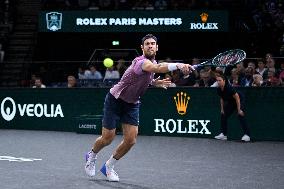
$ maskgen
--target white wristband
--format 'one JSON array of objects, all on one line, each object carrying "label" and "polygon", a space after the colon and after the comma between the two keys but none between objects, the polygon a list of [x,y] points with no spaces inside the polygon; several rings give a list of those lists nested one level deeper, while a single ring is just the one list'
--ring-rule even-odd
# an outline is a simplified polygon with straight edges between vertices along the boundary
[{"label": "white wristband", "polygon": [[169,63],[168,65],[168,69],[169,71],[173,71],[179,69],[177,67],[178,63]]}]

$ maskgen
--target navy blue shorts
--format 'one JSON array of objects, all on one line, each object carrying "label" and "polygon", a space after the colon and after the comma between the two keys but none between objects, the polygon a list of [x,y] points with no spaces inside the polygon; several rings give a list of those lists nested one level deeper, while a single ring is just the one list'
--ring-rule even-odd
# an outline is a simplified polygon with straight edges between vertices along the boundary
[{"label": "navy blue shorts", "polygon": [[140,125],[139,124],[139,111],[140,103],[135,104],[126,102],[121,99],[117,99],[110,93],[109,92],[106,96],[104,104],[103,115],[102,126],[108,129],[115,129],[118,125],[119,123],[130,124],[136,126]]}]

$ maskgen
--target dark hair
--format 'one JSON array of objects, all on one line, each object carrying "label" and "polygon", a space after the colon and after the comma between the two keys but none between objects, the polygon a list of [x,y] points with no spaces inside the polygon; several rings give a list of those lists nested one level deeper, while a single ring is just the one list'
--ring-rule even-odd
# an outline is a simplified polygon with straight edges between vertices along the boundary
[{"label": "dark hair", "polygon": [[215,70],[215,74],[214,72],[216,78],[218,75],[218,77],[222,77],[223,78],[224,77],[225,79],[225,73],[224,75],[223,71],[219,70]]},{"label": "dark hair", "polygon": [[41,81],[43,80],[39,77],[36,77],[35,80],[39,80]]},{"label": "dark hair", "polygon": [[221,72],[215,72],[215,77],[220,77],[224,80],[226,81],[227,79],[225,75]]},{"label": "dark hair", "polygon": [[148,34],[143,37],[141,43],[142,41],[142,45],[144,45],[144,41],[147,39],[150,39],[151,38],[155,40],[157,44],[157,38],[152,34]]},{"label": "dark hair", "polygon": [[215,72],[215,79],[217,77],[221,77],[225,82],[225,86],[230,85],[229,81],[225,74],[221,72],[217,72],[216,74]]}]

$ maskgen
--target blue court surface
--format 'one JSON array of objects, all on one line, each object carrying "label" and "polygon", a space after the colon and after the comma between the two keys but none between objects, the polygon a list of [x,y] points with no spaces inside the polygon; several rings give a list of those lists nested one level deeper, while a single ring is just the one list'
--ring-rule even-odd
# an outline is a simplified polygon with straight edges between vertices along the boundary
[{"label": "blue court surface", "polygon": [[[130,152],[117,163],[115,168],[121,178],[119,183],[109,183],[100,173],[95,179],[91,179],[86,176],[84,171],[85,159],[85,154],[91,147],[98,135],[80,134],[65,132],[41,131],[13,130],[0,130],[0,189],[107,189],[111,188],[120,189],[269,189],[284,189],[284,142],[260,142],[244,143],[232,141],[219,141],[211,139],[144,136],[139,136],[136,144]],[[115,147],[121,141],[122,136],[118,135],[111,145],[101,151],[98,158],[97,168],[100,168],[104,161],[108,159]]]}]

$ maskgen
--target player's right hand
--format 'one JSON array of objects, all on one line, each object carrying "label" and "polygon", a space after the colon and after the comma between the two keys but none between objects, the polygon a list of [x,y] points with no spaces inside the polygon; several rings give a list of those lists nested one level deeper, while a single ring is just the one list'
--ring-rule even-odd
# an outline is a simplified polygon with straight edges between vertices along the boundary
[{"label": "player's right hand", "polygon": [[188,75],[193,71],[191,70],[196,70],[191,66],[192,65],[186,64],[181,63],[177,65],[177,68],[182,71],[182,72],[184,75]]}]

